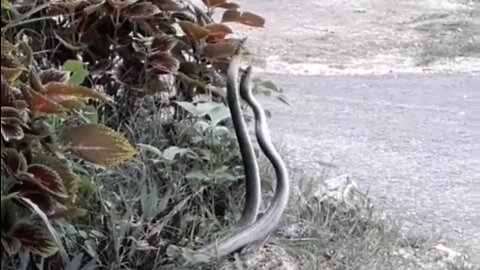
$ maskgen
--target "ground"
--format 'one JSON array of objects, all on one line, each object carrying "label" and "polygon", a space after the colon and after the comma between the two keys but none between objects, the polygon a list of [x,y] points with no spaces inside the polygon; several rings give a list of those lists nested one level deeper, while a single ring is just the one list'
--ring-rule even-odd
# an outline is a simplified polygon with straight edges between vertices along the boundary
[{"label": "ground", "polygon": [[[406,216],[411,224],[436,227],[457,239],[454,245],[464,243],[480,253],[480,233],[479,160],[478,143],[473,136],[479,132],[476,123],[480,98],[480,1],[421,0],[291,1],[282,0],[268,1],[247,0],[240,1],[244,9],[264,15],[268,22],[265,30],[243,29],[244,33],[252,36],[250,46],[257,57],[255,64],[257,74],[272,79],[285,89],[285,94],[291,98],[292,107],[272,106],[273,117],[271,123],[278,140],[288,144],[299,167],[314,173],[320,166],[311,166],[317,162],[328,162],[351,174],[377,201],[386,200],[387,206],[402,216]],[[474,260],[480,262],[478,254]]]},{"label": "ground", "polygon": [[265,71],[272,73],[307,74],[363,74],[393,72],[416,72],[425,70],[442,71],[480,71],[480,2],[464,0],[362,0],[292,1],[282,0],[268,1],[242,0],[244,8],[264,15],[267,19],[266,30],[260,31],[255,29],[246,30],[251,38],[253,51],[264,61],[258,61]]},{"label": "ground", "polygon": [[368,189],[379,205],[386,201],[387,208],[406,218],[412,226],[421,225],[423,230],[441,230],[458,239],[464,238],[466,244],[480,252],[480,188],[478,176],[478,145],[475,138],[478,107],[474,107],[480,100],[480,77],[472,75],[447,75],[443,74],[417,75],[319,76],[266,76],[284,87],[287,96],[292,97],[290,106],[264,102],[273,114],[271,121],[272,133],[290,149],[289,156],[293,161],[294,166],[314,175],[327,165],[336,166],[339,171],[350,173],[364,191]]}]

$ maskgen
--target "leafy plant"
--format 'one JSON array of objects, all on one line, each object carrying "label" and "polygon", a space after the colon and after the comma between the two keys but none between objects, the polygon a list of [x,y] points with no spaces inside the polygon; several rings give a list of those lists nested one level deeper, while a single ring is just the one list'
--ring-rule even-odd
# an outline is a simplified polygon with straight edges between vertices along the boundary
[{"label": "leafy plant", "polygon": [[[15,269],[24,261],[47,262],[46,269],[89,269],[95,264],[107,265],[112,269],[150,269],[172,262],[171,247],[181,246],[212,237],[232,220],[241,199],[239,188],[242,173],[236,139],[230,128],[228,108],[224,104],[224,76],[231,55],[243,39],[233,38],[232,24],[237,23],[253,27],[263,27],[266,20],[255,14],[241,10],[238,4],[224,0],[203,0],[205,9],[187,5],[188,1],[169,0],[151,1],[90,0],[60,1],[2,1],[2,206],[8,210],[2,213],[2,255],[12,255],[3,263]],[[117,129],[126,132],[142,151],[138,161],[119,164],[134,155],[135,151],[125,138],[116,133]],[[258,82],[257,93],[281,93],[271,84]],[[31,242],[18,238],[19,232],[29,232]],[[213,21],[213,12],[221,12],[221,21]]]},{"label": "leafy plant", "polygon": [[78,189],[78,177],[71,167],[74,161],[68,153],[72,153],[85,161],[102,166],[113,166],[135,155],[136,151],[121,135],[109,128],[96,124],[83,124],[71,127],[65,125],[69,120],[80,114],[88,100],[110,101],[109,97],[102,93],[93,89],[68,83],[69,77],[67,72],[55,69],[50,69],[37,73],[33,66],[20,64],[17,60],[21,56],[14,45],[7,45],[12,50],[3,50],[3,45],[11,44],[4,40],[2,44],[1,107],[1,159],[2,167],[1,190],[1,230],[2,258],[7,255],[12,259],[20,250],[25,249],[42,257],[48,257],[60,250],[64,261],[69,258],[54,227],[54,222],[59,219],[72,218],[85,215],[87,211],[75,205]]},{"label": "leafy plant", "polygon": [[[186,2],[174,0],[150,1],[138,0],[130,1],[108,0],[78,1],[63,1],[35,2],[29,4],[29,10],[18,17],[15,11],[6,12],[2,27],[2,34],[11,40],[15,38],[29,41],[34,53],[33,57],[43,70],[63,65],[64,69],[72,72],[69,81],[71,85],[93,86],[98,83],[116,102],[115,106],[108,105],[103,112],[111,125],[117,125],[125,121],[141,107],[141,99],[146,96],[154,95],[163,98],[167,103],[173,100],[191,102],[197,95],[215,93],[214,88],[223,87],[222,77],[230,56],[241,40],[237,38],[232,38],[233,31],[229,24],[238,23],[253,27],[263,27],[266,22],[263,18],[250,12],[240,11],[239,5],[231,2],[203,0],[206,10],[199,8],[193,8]],[[22,1],[10,1],[7,8],[20,7],[19,12],[24,11]],[[216,11],[224,12],[220,22],[214,22],[211,16]],[[8,78],[14,78],[18,70],[2,70],[2,73],[10,73]],[[176,106],[173,102],[168,106]]]}]

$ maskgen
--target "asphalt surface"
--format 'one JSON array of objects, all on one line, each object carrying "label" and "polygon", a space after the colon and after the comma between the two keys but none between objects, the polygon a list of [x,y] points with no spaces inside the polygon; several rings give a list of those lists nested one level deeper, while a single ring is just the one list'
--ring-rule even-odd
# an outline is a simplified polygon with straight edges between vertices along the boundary
[{"label": "asphalt surface", "polygon": [[289,156],[295,167],[302,168],[312,174],[320,173],[325,163],[334,164],[341,171],[350,173],[363,190],[367,190],[376,200],[385,201],[396,212],[426,226],[439,227],[443,230],[456,233],[468,240],[466,244],[480,251],[480,74],[463,75],[443,74],[382,75],[372,76],[295,76],[262,74],[261,77],[271,79],[283,88],[292,106],[263,101],[273,114],[269,124],[276,139],[288,146]]},{"label": "asphalt surface", "polygon": [[[249,37],[249,48],[260,61],[255,63],[256,74],[263,79],[271,79],[282,87],[291,103],[290,107],[264,101],[274,114],[270,122],[273,135],[287,147],[294,166],[314,175],[323,171],[325,162],[337,166],[338,170],[351,174],[362,190],[367,190],[374,199],[387,202],[387,207],[416,226],[435,227],[477,251],[474,260],[480,262],[480,2],[476,0],[309,0],[296,1],[278,0],[239,0],[242,9],[260,14],[266,18],[266,27],[262,29],[236,27],[235,32]],[[454,248],[454,243],[445,243]],[[425,70],[436,74],[425,74]]]}]

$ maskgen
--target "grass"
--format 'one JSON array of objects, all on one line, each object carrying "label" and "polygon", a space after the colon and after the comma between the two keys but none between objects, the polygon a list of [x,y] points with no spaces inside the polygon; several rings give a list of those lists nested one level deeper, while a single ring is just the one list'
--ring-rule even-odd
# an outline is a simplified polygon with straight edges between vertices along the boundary
[{"label": "grass", "polygon": [[417,31],[424,36],[422,43],[422,50],[417,57],[417,66],[426,66],[442,59],[452,59],[458,57],[480,57],[480,46],[478,40],[480,38],[479,25],[472,19],[474,15],[472,10],[472,14],[466,13],[456,16],[452,15],[448,15],[440,20],[435,20],[435,15],[431,18],[424,18],[425,22],[416,27]]},{"label": "grass", "polygon": [[[110,171],[90,170],[83,173],[78,201],[89,210],[90,215],[78,221],[76,227],[66,224],[58,224],[69,254],[82,254],[81,264],[95,263],[101,269],[201,269],[185,267],[184,263],[190,250],[223,235],[229,231],[238,219],[242,203],[242,189],[238,180],[243,175],[234,133],[230,132],[219,134],[211,131],[218,127],[198,129],[198,122],[186,121],[174,124],[168,120],[170,116],[160,114],[139,116],[128,128],[131,138],[146,145],[138,160],[130,162]],[[319,200],[315,194],[316,188],[332,174],[325,172],[318,178],[312,179],[299,173],[293,173],[294,189],[286,216],[279,230],[267,240],[262,248],[248,248],[242,254],[203,269],[330,269],[334,270],[361,269],[468,269],[462,261],[446,264],[436,258],[432,250],[437,241],[435,237],[402,232],[401,224],[393,218],[385,216],[381,210],[373,208],[368,200],[358,211],[341,211],[334,204]],[[265,187],[268,192],[273,173],[262,158],[261,167]],[[72,270],[81,269],[72,258]],[[175,156],[169,149],[176,147]]]},{"label": "grass", "polygon": [[[434,256],[433,247],[440,239],[440,235],[428,235],[404,230],[400,221],[391,216],[386,215],[382,209],[375,208],[368,200],[359,211],[344,212],[326,201],[319,203],[307,188],[297,196],[297,200],[293,202],[289,212],[289,224],[305,224],[309,229],[295,238],[282,240],[291,254],[295,256],[300,265],[299,269],[383,269],[446,269],[447,265]],[[460,260],[451,264],[453,266],[463,265],[464,261]]]}]

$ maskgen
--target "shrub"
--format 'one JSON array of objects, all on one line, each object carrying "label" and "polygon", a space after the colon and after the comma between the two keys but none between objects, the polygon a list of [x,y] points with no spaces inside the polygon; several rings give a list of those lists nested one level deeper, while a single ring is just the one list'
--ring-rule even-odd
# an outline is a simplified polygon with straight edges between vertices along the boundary
[{"label": "shrub", "polygon": [[[241,12],[238,5],[230,2],[205,0],[206,12],[173,0],[149,1],[92,0],[88,1],[2,1],[2,265],[15,269],[30,262],[42,262],[51,267],[77,269],[90,257],[94,259],[88,265],[101,264],[119,268],[128,265],[133,268],[168,263],[172,256],[145,250],[153,246],[164,253],[170,247],[189,245],[212,236],[210,231],[217,231],[232,218],[229,213],[239,200],[236,196],[241,176],[239,155],[234,135],[225,123],[230,114],[223,103],[224,74],[231,55],[242,39],[229,37],[234,31],[226,24],[232,22],[261,28],[265,21],[259,16],[249,12]],[[109,168],[134,155],[135,151],[124,138],[99,122],[129,132],[130,138],[145,143],[138,145],[146,151],[141,160],[106,170],[97,167]],[[151,116],[162,123],[145,129],[137,124]],[[152,238],[153,230],[169,226],[175,233],[164,232]],[[223,10],[221,22],[214,22],[210,16],[217,10]],[[213,217],[219,220],[204,228],[198,226]],[[134,220],[143,226],[133,226],[129,220]],[[178,224],[179,217],[186,221]],[[142,172],[143,178],[135,174]]]},{"label": "shrub", "polygon": [[86,106],[85,102],[90,99],[109,101],[107,96],[87,87],[69,85],[69,74],[60,70],[50,69],[37,73],[31,63],[29,47],[23,43],[23,52],[2,38],[1,103],[1,220],[2,264],[14,266],[16,255],[23,249],[43,257],[48,257],[59,251],[64,260],[68,260],[68,256],[54,227],[54,220],[74,218],[85,215],[87,210],[76,206],[76,198],[78,190],[78,178],[72,167],[75,161],[71,153],[85,161],[106,167],[115,165],[133,156],[136,152],[124,137],[106,126],[93,123],[69,126],[69,120],[76,116],[80,118],[83,110]]},{"label": "shrub", "polygon": [[[208,11],[193,10],[182,1],[169,0],[151,1],[89,0],[91,1],[49,1],[45,3],[37,2],[28,5],[18,0],[18,10],[26,12],[19,16],[14,12],[6,12],[2,33],[10,39],[17,38],[27,39],[34,52],[33,56],[41,69],[47,69],[64,65],[67,61],[81,59],[88,73],[84,86],[98,85],[116,101],[115,106],[107,106],[103,112],[110,125],[118,125],[128,120],[130,116],[136,112],[143,97],[154,95],[163,97],[164,104],[175,100],[191,102],[197,95],[208,94],[222,79],[221,73],[225,68],[234,49],[240,43],[239,39],[229,37],[233,32],[226,22],[237,22],[251,26],[262,27],[265,21],[254,13],[240,12],[237,4],[224,1],[205,0]],[[216,24],[210,16],[215,10],[224,10],[221,22]]]}]

